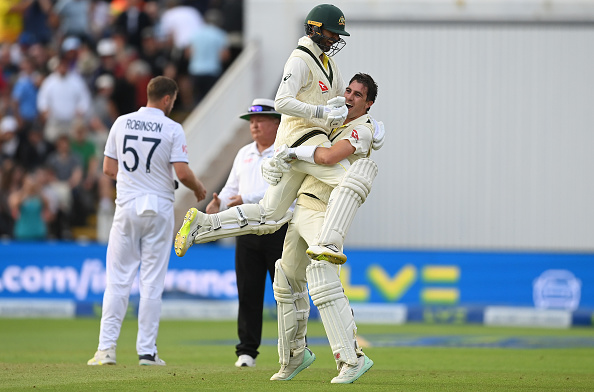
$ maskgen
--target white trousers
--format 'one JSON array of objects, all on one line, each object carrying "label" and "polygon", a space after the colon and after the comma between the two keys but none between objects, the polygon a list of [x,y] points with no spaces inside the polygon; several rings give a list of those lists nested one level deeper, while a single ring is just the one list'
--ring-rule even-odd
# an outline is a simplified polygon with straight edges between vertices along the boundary
[{"label": "white trousers", "polygon": [[103,304],[99,343],[99,349],[104,350],[116,344],[126,312],[131,288],[137,272],[139,276],[140,299],[138,317],[137,351],[139,355],[155,355],[161,309],[161,298],[173,241],[174,218],[172,201],[158,197],[158,212],[148,211],[138,214],[135,199],[116,208],[108,243],[106,261],[107,266],[106,287]]},{"label": "white trousers", "polygon": [[[307,162],[298,160],[291,162],[292,169],[287,173],[284,173],[282,179],[277,185],[268,187],[264,197],[259,204],[264,208],[264,212],[267,219],[277,221],[283,217],[295,199],[304,179],[308,174],[315,177],[334,188],[338,185],[351,165],[346,159],[339,163],[331,166],[314,164]],[[319,230],[314,233],[318,234]]]}]

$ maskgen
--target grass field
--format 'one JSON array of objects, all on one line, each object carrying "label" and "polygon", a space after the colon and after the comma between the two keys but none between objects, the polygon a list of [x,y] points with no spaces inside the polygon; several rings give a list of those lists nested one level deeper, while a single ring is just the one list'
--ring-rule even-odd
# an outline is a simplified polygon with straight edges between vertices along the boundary
[{"label": "grass field", "polygon": [[[318,357],[313,365],[288,382],[273,382],[268,379],[279,368],[275,344],[277,323],[269,321],[264,324],[264,341],[256,368],[234,368],[236,336],[235,322],[162,321],[158,342],[160,356],[167,361],[167,367],[139,367],[135,350],[136,321],[131,319],[124,322],[117,352],[118,365],[90,367],[85,363],[96,351],[99,319],[0,319],[0,390],[14,391],[33,390],[90,391],[302,391],[354,390],[377,391],[594,391],[594,336],[592,328],[575,328],[567,330],[494,328],[478,326],[408,324],[400,326],[374,325],[359,325],[359,333],[372,344],[364,350],[376,365],[353,385],[336,385],[328,383],[337,373],[321,324],[311,321],[308,333],[310,346]],[[490,347],[500,345],[517,346],[523,341],[530,347],[552,344],[555,348]],[[433,341],[440,345],[428,345]]]}]

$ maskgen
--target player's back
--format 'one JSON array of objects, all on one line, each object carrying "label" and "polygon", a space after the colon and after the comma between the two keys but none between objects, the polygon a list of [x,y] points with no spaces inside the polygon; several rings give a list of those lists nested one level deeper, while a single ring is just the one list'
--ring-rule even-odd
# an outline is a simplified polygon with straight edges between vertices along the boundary
[{"label": "player's back", "polygon": [[118,160],[117,189],[117,202],[125,202],[136,197],[150,193],[173,200],[174,183],[172,162],[187,162],[185,137],[181,125],[166,117],[161,110],[144,106],[138,111],[119,117],[112,127],[105,150],[105,155]]}]

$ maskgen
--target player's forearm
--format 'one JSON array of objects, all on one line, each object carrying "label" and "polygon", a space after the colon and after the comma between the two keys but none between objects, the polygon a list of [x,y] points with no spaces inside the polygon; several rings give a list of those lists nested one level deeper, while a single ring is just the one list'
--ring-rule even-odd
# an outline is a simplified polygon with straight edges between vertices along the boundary
[{"label": "player's forearm", "polygon": [[180,178],[180,182],[185,186],[195,192],[196,192],[204,188],[202,184],[197,178],[194,174],[192,177]]},{"label": "player's forearm", "polygon": [[117,160],[114,159],[107,156],[106,155],[104,159],[103,170],[104,174],[105,174],[112,179],[115,180],[117,179],[118,165]]},{"label": "player's forearm", "polygon": [[293,97],[289,96],[278,96],[275,100],[275,108],[279,113],[296,117],[305,118],[314,118],[316,113],[317,107],[316,105],[313,105],[302,102]]}]

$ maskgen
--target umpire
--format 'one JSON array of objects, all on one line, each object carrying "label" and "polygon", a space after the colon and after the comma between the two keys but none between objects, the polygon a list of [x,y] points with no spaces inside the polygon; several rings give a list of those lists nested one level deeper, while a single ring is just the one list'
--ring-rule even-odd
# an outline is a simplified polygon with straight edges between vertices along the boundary
[{"label": "umpire", "polygon": [[[238,331],[239,343],[236,347],[237,360],[234,366],[241,367],[255,367],[258,348],[261,342],[263,305],[266,277],[268,271],[272,283],[274,279],[275,262],[281,258],[284,239],[288,225],[284,225],[281,229],[272,234],[259,236],[253,234],[236,237],[236,276],[239,300],[238,321]],[[246,112],[239,117],[250,122],[250,132],[254,141],[240,149],[235,158],[228,180],[219,194],[213,192],[213,199],[205,209],[209,215],[246,203],[258,203],[263,197],[269,185],[262,177],[261,170],[262,159],[274,156],[274,143],[281,115],[274,110],[274,101],[269,99],[255,99]]]}]

